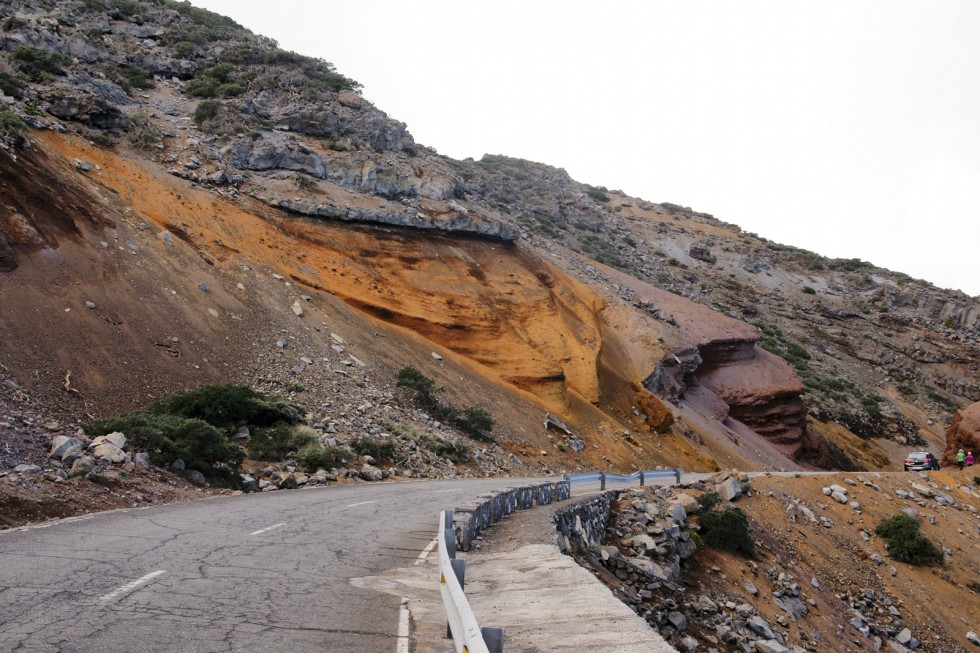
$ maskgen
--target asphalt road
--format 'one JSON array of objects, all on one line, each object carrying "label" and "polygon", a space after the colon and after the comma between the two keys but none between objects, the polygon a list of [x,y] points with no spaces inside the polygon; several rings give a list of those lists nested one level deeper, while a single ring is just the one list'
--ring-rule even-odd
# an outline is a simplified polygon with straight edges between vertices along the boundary
[{"label": "asphalt road", "polygon": [[438,512],[491,490],[520,484],[515,478],[481,480],[362,484],[209,499],[195,502],[106,513],[0,533],[0,651],[37,652],[141,652],[312,651],[336,653],[397,650],[400,600],[396,596],[354,586],[348,581],[413,564],[434,538]]}]

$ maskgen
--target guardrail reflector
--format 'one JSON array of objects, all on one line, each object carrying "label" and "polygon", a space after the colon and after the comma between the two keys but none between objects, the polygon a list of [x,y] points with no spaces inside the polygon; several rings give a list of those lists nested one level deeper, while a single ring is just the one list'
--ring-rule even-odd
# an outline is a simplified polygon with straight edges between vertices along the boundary
[{"label": "guardrail reflector", "polygon": [[443,572],[441,575],[441,584],[445,584],[446,582],[445,576]]}]

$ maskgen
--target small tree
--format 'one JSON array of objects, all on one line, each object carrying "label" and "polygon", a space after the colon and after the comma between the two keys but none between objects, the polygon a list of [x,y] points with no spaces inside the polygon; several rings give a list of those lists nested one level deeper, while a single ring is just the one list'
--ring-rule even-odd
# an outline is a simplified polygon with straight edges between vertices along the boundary
[{"label": "small tree", "polygon": [[701,522],[702,530],[701,534],[705,544],[715,549],[733,552],[748,558],[754,557],[754,543],[750,534],[747,516],[738,508],[732,508],[719,512],[709,511],[702,515]]},{"label": "small tree", "polygon": [[888,546],[889,554],[893,559],[915,565],[923,565],[941,562],[942,554],[931,541],[920,533],[920,522],[915,518],[903,512],[878,522],[874,532],[882,537]]}]

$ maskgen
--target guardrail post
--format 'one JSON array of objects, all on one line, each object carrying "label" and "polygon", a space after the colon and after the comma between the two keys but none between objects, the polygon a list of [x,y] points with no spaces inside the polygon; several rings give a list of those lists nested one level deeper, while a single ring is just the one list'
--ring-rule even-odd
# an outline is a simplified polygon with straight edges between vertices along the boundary
[{"label": "guardrail post", "polygon": [[445,521],[444,528],[449,529],[453,528],[454,510],[450,509],[446,509],[448,510],[443,511],[445,516]]},{"label": "guardrail post", "polygon": [[450,559],[454,560],[456,556],[456,542],[454,529],[450,528],[446,528],[444,531],[444,536],[447,554]]},{"label": "guardrail post", "polygon": [[600,472],[600,490],[605,490],[606,488],[606,474],[603,470],[603,472]]},{"label": "guardrail post", "polygon": [[501,628],[481,627],[481,633],[488,649],[489,653],[503,653],[503,649],[504,629]]},{"label": "guardrail post", "polygon": [[645,484],[645,475],[643,470],[640,470],[639,473],[640,487],[643,487]]},{"label": "guardrail post", "polygon": [[[453,559],[450,562],[453,572],[460,585],[460,589],[464,589],[465,579],[465,560]],[[447,621],[446,638],[450,639],[453,637],[451,628],[451,624]]]},{"label": "guardrail post", "polygon": [[677,468],[673,471],[675,471],[676,481],[677,485],[681,483],[681,478],[683,473],[683,469],[681,468]]}]

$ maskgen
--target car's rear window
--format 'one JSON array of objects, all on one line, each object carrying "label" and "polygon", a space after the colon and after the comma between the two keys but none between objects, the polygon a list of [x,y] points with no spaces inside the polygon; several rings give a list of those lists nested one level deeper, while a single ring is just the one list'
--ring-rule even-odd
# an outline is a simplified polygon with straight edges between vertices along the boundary
[{"label": "car's rear window", "polygon": [[922,453],[912,453],[907,456],[911,459],[926,459],[928,456],[928,454]]}]

